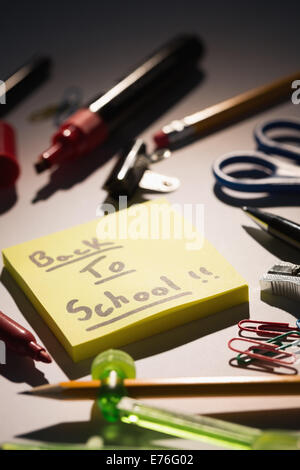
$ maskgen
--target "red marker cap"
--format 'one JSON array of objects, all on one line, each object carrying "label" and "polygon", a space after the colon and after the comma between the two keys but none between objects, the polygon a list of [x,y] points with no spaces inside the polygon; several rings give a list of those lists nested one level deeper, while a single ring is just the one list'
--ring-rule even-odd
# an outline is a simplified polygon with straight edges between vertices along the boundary
[{"label": "red marker cap", "polygon": [[9,124],[3,121],[0,121],[0,187],[7,187],[13,185],[17,179],[20,173],[20,167],[16,157],[15,135],[14,130]]},{"label": "red marker cap", "polygon": [[10,318],[0,311],[0,339],[4,341],[7,347],[16,353],[22,356],[27,356],[37,361],[41,361],[45,363],[51,363],[52,359],[44,348],[38,344],[36,342],[34,335],[28,330]]},{"label": "red marker cap", "polygon": [[158,148],[168,148],[169,146],[169,140],[168,135],[163,132],[164,131],[158,131],[154,136],[154,140]]}]

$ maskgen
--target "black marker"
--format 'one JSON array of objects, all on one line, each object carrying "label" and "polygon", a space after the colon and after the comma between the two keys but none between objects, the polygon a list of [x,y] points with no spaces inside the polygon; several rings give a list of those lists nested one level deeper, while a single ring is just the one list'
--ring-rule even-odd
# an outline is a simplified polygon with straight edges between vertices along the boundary
[{"label": "black marker", "polygon": [[65,121],[53,137],[51,146],[40,155],[35,165],[36,171],[39,173],[54,165],[60,165],[63,160],[70,160],[87,154],[106,141],[111,133],[122,126],[144,106],[158,97],[164,87],[170,87],[178,77],[178,71],[186,70],[199,59],[203,51],[203,45],[197,37],[192,35],[183,35],[175,38],[154,53],[141,65],[134,70],[107,92],[94,100],[85,107],[81,108]]},{"label": "black marker", "polygon": [[0,116],[2,117],[30,93],[47,78],[49,75],[52,63],[50,57],[38,56],[34,56],[21,66],[2,83],[0,87]]},{"label": "black marker", "polygon": [[243,207],[244,212],[249,216],[264,230],[268,232],[268,233],[297,248],[300,249],[300,225],[296,223],[282,217],[272,214],[260,211],[256,209],[247,207]]}]

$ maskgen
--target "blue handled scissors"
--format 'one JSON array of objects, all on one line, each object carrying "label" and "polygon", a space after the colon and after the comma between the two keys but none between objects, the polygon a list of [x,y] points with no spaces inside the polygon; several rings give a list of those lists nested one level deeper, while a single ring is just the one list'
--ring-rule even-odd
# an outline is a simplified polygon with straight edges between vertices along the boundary
[{"label": "blue handled scissors", "polygon": [[[213,172],[218,182],[227,187],[238,191],[255,192],[274,192],[290,190],[295,191],[300,190],[300,167],[276,161],[277,160],[265,154],[270,154],[287,157],[300,163],[300,147],[292,145],[285,144],[271,138],[267,134],[270,130],[279,129],[291,129],[300,131],[300,119],[294,118],[290,118],[263,122],[254,129],[254,136],[258,146],[258,151],[240,152],[229,153],[219,158],[213,165]],[[260,179],[246,178],[234,178],[223,171],[226,166],[240,163],[251,163],[264,168],[269,175]]]}]

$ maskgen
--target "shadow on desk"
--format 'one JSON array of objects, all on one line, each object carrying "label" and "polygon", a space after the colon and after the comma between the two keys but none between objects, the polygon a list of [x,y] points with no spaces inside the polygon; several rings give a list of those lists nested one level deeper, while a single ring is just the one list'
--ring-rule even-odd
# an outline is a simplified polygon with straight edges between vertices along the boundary
[{"label": "shadow on desk", "polygon": [[[278,364],[275,365],[270,362],[264,362],[256,360],[243,364],[238,362],[237,357],[233,357],[229,362],[229,366],[242,370],[249,370],[261,373],[265,375],[267,374],[284,375],[298,375],[298,370],[294,367],[282,364],[278,365]],[[242,336],[244,335],[239,335]]]},{"label": "shadow on desk", "polygon": [[[235,324],[242,319],[249,318],[249,307],[248,303],[244,303],[233,308],[194,321],[128,345],[119,349],[124,350],[136,360],[162,353],[193,341]],[[13,297],[18,307],[24,316],[43,343],[50,354],[70,380],[74,380],[85,376],[90,375],[91,365],[93,358],[82,361],[75,364],[35,309],[11,276],[8,271],[4,268],[1,274],[1,281]]]},{"label": "shadow on desk", "polygon": [[[289,313],[295,317],[297,320],[300,316],[300,310],[299,301],[298,301],[291,299],[285,297],[277,296],[264,292],[262,292],[261,295],[261,300],[264,302],[268,303],[270,305],[285,311]],[[294,322],[295,328],[296,330],[296,325]],[[291,322],[291,325],[293,325],[293,322]]]},{"label": "shadow on desk", "polygon": [[236,324],[243,319],[249,318],[249,305],[245,303],[230,309],[190,322],[178,327],[156,335],[128,345],[122,348],[136,360],[137,360],[164,352],[188,343],[196,340]]},{"label": "shadow on desk", "polygon": [[247,226],[243,226],[244,230],[262,246],[277,258],[283,261],[290,262],[294,264],[300,264],[300,254],[299,250],[276,238],[264,231],[259,228]]},{"label": "shadow on desk", "polygon": [[9,381],[17,383],[25,383],[33,387],[42,385],[48,383],[43,373],[38,369],[38,365],[30,358],[26,357],[22,357],[8,350],[7,349],[6,356],[6,365],[0,365],[0,375],[8,379]]},{"label": "shadow on desk", "polygon": [[[105,446],[124,446],[136,448],[142,447],[158,449],[170,449],[170,446],[163,447],[159,445],[160,440],[166,443],[167,439],[172,439],[174,445],[174,437],[159,432],[121,423],[106,423],[100,418],[84,422],[61,423],[27,433],[16,436],[15,437],[19,439],[27,439],[33,441],[40,441],[50,443],[81,444],[85,443],[93,436],[100,436],[103,440]],[[212,418],[222,420],[236,424],[264,429],[299,430],[300,408],[293,408],[291,409],[263,410],[257,411],[235,412],[211,414],[207,415]],[[180,449],[180,439],[178,439],[178,446],[175,447]]]},{"label": "shadow on desk", "polygon": [[[275,207],[294,206],[299,207],[299,192],[295,192],[289,191],[271,194],[259,193],[254,196],[255,193],[248,193],[233,191],[223,186],[219,183],[215,183],[213,190],[216,197],[225,204],[236,207],[240,207],[246,206],[262,208]],[[234,172],[229,175],[237,178],[241,177],[239,172]],[[247,171],[247,177],[251,177],[248,172]],[[246,176],[243,175],[244,179]]]},{"label": "shadow on desk", "polygon": [[13,187],[5,188],[0,188],[0,215],[6,212],[12,208],[15,204],[16,203],[18,198],[17,197],[16,186],[11,186]]},{"label": "shadow on desk", "polygon": [[120,422],[116,423],[108,423],[103,420],[96,403],[92,410],[92,417],[90,421],[80,422],[73,422],[61,423],[14,437],[19,438],[23,438],[34,441],[40,441],[50,443],[81,444],[85,443],[93,436],[98,436],[102,438],[105,446],[123,446],[136,448],[140,447],[147,448],[163,449],[167,448],[155,444],[155,441],[166,440],[174,437],[169,436],[156,431],[141,428]]},{"label": "shadow on desk", "polygon": [[292,408],[290,409],[262,410],[258,411],[236,412],[210,414],[211,417],[246,426],[257,427],[261,429],[273,429],[300,430],[300,408]]}]

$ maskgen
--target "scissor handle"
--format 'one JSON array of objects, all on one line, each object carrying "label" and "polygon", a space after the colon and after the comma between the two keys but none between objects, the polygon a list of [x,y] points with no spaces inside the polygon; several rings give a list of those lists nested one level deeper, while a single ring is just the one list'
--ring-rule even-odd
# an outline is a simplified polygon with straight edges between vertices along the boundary
[{"label": "scissor handle", "polygon": [[254,131],[254,136],[258,145],[259,150],[263,152],[270,153],[294,159],[300,161],[300,148],[296,146],[279,142],[271,138],[267,134],[270,130],[279,129],[291,129],[300,131],[300,119],[296,118],[283,118],[270,121],[267,121],[257,126]]},{"label": "scissor handle", "polygon": [[[291,165],[276,164],[273,159],[261,152],[255,151],[242,151],[240,152],[230,153],[216,160],[213,166],[213,172],[215,177],[219,183],[229,188],[237,191],[254,192],[271,192],[285,190],[300,191],[300,177],[295,177],[292,171],[282,171],[282,169],[290,169]],[[229,175],[224,172],[224,168],[230,165],[239,163],[252,163],[265,168],[270,172],[270,176],[258,179],[248,178],[236,178]]]},{"label": "scissor handle", "polygon": [[266,159],[264,154],[259,152],[233,152],[225,155],[216,160],[213,166],[213,172],[218,182],[225,186],[238,191],[256,192],[258,191],[269,190],[269,177],[256,180],[249,178],[238,179],[227,174],[223,171],[225,167],[233,164],[244,163],[251,163],[265,167],[274,174],[276,172],[277,166],[270,160]]}]

